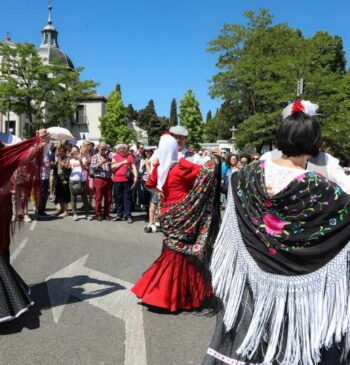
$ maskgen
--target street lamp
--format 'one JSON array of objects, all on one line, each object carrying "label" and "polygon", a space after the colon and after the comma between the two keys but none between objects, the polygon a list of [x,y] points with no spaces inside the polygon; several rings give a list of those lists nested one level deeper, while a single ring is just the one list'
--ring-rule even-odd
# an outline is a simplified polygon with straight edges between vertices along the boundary
[{"label": "street lamp", "polygon": [[299,97],[303,94],[304,88],[304,78],[302,77],[298,80],[297,85],[297,97]]}]

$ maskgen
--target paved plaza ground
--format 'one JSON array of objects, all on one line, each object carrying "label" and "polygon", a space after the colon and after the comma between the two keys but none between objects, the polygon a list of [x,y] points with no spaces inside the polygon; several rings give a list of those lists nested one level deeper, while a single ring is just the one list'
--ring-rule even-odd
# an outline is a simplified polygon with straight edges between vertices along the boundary
[{"label": "paved plaza ground", "polygon": [[190,313],[170,314],[160,311],[151,311],[140,303],[130,292],[129,288],[158,256],[161,250],[161,234],[145,234],[143,230],[145,225],[142,213],[135,213],[135,224],[130,225],[125,222],[89,222],[84,219],[75,222],[69,217],[63,219],[57,218],[32,222],[16,232],[11,249],[12,261],[15,268],[30,286],[35,303],[28,313],[16,320],[0,325],[1,343],[0,341],[1,365],[45,364],[64,365],[82,364],[145,365],[179,365],[200,364],[212,335],[215,324],[215,317],[201,316]]}]

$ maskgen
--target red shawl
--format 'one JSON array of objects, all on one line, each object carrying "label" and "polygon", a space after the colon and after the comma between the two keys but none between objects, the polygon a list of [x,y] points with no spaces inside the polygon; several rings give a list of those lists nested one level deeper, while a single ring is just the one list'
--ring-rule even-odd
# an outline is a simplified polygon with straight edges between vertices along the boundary
[{"label": "red shawl", "polygon": [[[40,165],[42,158],[40,144],[40,140],[37,136],[32,138],[16,144],[0,148],[0,186],[4,185],[9,180],[16,169],[21,165],[31,165],[31,162],[35,163],[37,161]],[[28,170],[33,170],[33,168],[31,169]]]},{"label": "red shawl", "polygon": [[[36,202],[40,202],[41,182],[41,168],[43,161],[42,149],[39,136],[37,136],[16,144],[0,148],[0,187],[7,183],[11,178],[16,169],[21,166],[25,166],[28,173],[28,177],[29,183],[26,188],[29,186],[33,186],[35,190]],[[2,195],[0,193],[0,255],[1,255],[8,250],[10,242],[10,230],[12,211],[12,206],[10,194]],[[15,204],[20,205],[20,199],[21,195],[20,191],[16,191],[15,198]]]}]

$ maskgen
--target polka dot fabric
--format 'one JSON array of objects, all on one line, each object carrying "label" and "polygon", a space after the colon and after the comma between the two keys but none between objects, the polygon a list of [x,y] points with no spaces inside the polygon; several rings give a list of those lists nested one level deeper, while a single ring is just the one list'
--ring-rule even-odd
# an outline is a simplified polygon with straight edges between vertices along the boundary
[{"label": "polka dot fabric", "polygon": [[0,322],[8,321],[16,318],[26,311],[33,303],[29,295],[29,289],[28,287],[10,264],[6,260],[4,254],[0,258]]}]

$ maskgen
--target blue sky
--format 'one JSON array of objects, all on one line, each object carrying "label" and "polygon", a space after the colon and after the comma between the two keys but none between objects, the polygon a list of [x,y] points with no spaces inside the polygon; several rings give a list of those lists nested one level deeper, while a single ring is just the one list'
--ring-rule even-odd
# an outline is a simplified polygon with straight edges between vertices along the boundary
[{"label": "blue sky", "polygon": [[[215,65],[217,56],[206,53],[207,42],[216,37],[224,23],[244,23],[245,19],[242,15],[246,10],[264,8],[269,9],[274,16],[274,22],[287,22],[293,27],[301,30],[307,37],[312,35],[318,30],[323,30],[343,38],[347,59],[350,53],[350,33],[348,23],[350,12],[350,0],[335,0],[331,2],[323,0],[186,0],[130,0],[126,1],[108,0],[53,0],[53,23],[59,31],[59,47],[68,54],[75,65],[86,67],[82,77],[94,79],[99,82],[98,92],[107,96],[117,83],[121,83],[123,98],[125,105],[132,103],[136,109],[145,107],[149,99],[153,98],[158,115],[169,115],[171,99],[175,97],[179,103],[187,89],[192,88],[196,95],[204,118],[208,110],[215,111],[220,104],[220,100],[213,100],[208,96],[209,80],[217,71]],[[47,21],[47,0],[17,0],[2,2],[1,6],[0,39],[5,36],[6,31],[10,31],[12,39],[16,42],[31,42],[39,45],[41,37],[40,31]]]}]

